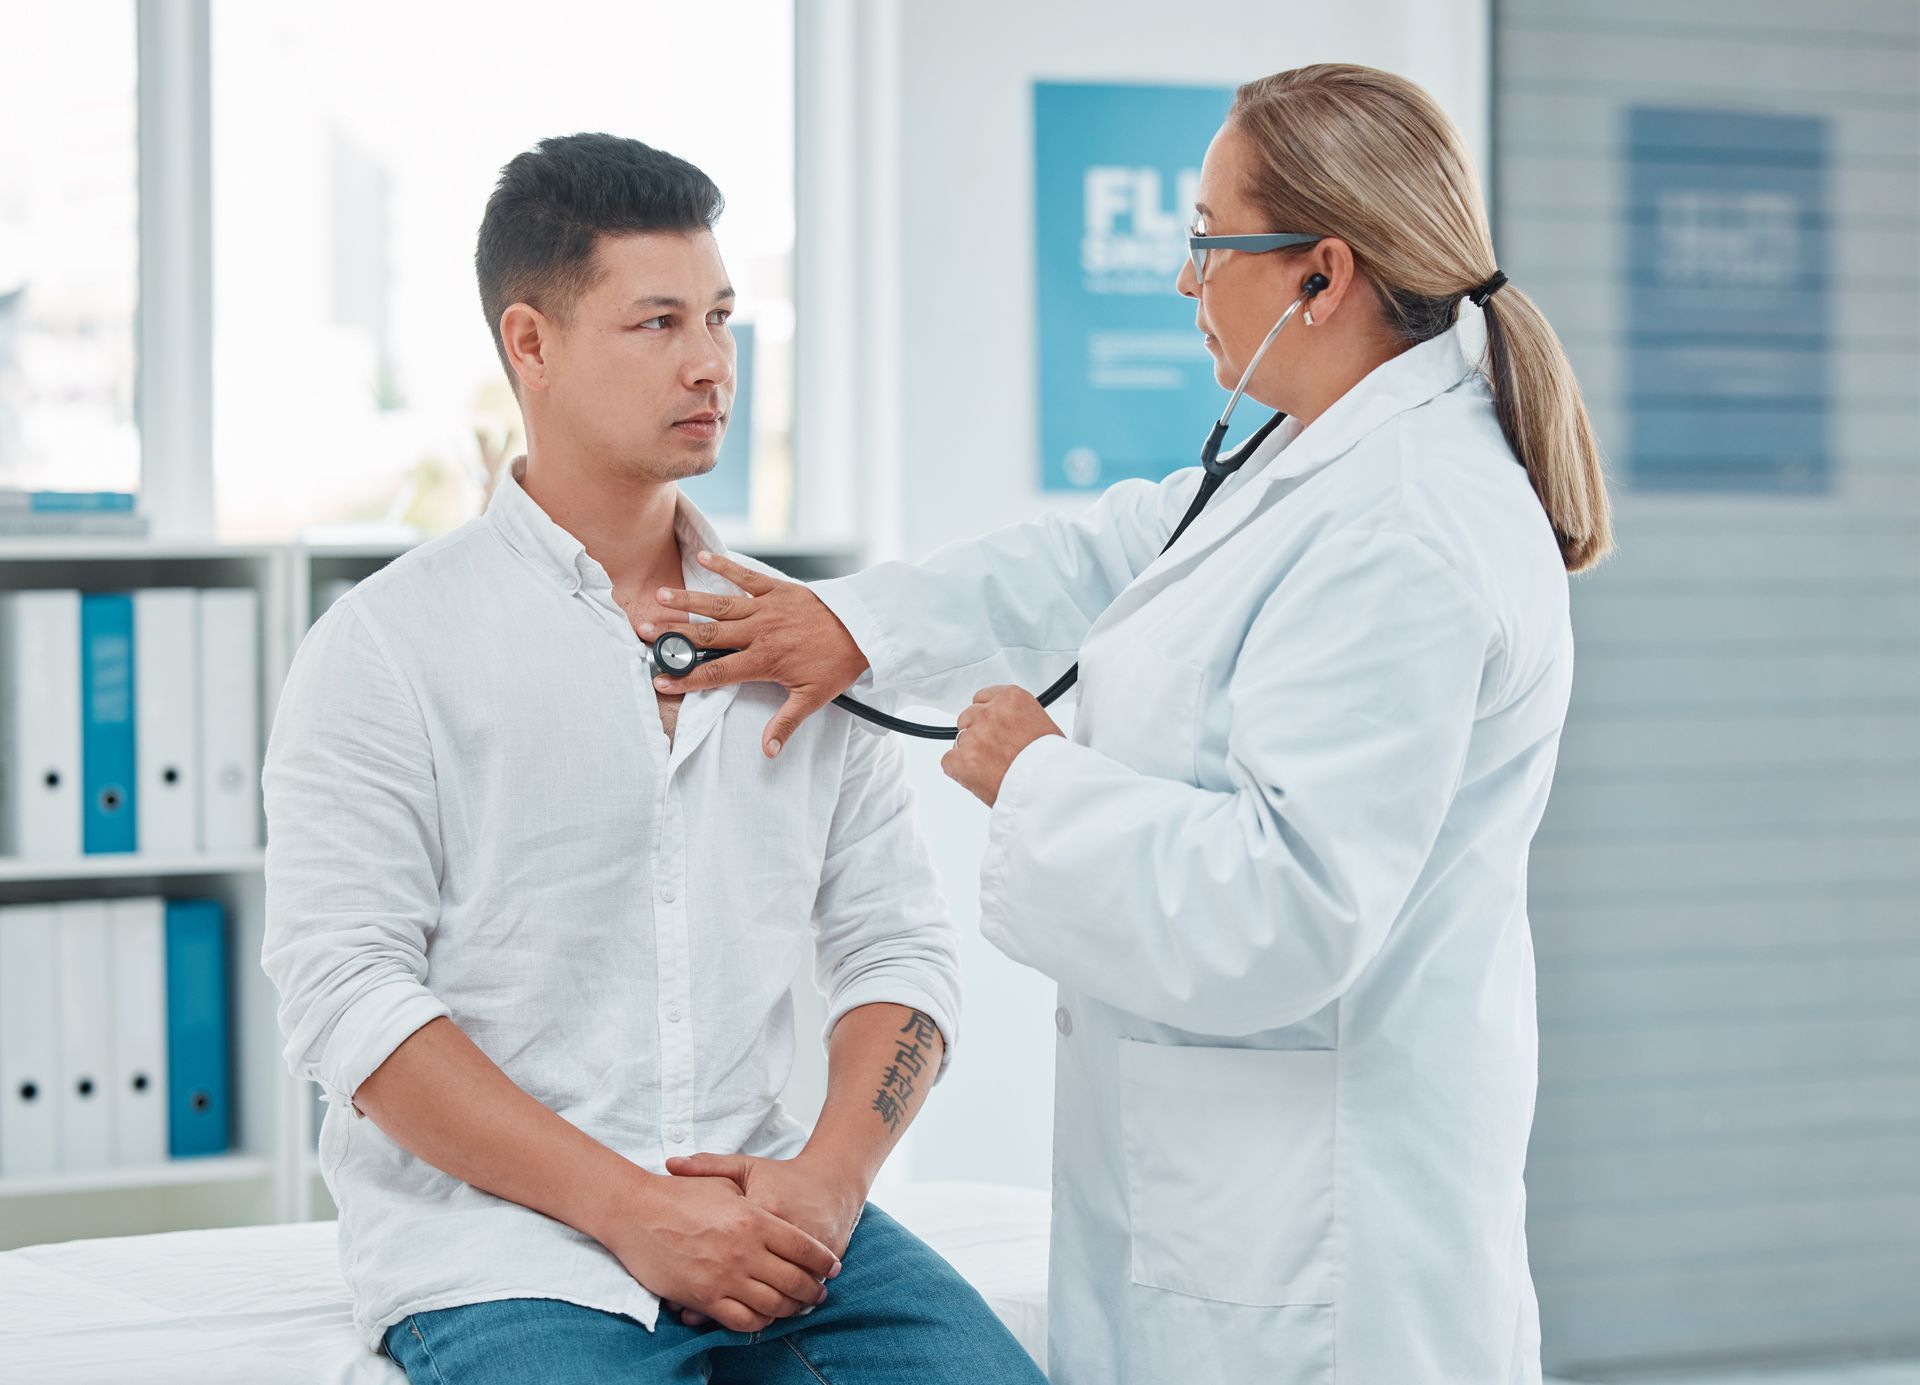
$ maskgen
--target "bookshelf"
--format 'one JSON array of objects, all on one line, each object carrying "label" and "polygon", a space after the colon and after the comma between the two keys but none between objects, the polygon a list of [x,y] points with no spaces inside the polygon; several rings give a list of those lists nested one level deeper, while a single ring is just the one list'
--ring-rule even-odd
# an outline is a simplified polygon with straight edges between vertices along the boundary
[{"label": "bookshelf", "polygon": [[[259,964],[265,921],[263,848],[184,856],[100,855],[53,861],[0,857],[0,905],[156,895],[218,899],[228,912],[234,1143],[225,1155],[133,1167],[0,1177],[0,1249],[89,1237],[306,1220],[334,1216],[334,1207],[319,1173],[316,1146],[320,1106],[316,1088],[286,1071],[276,1016],[277,996]],[[261,753],[295,648],[341,585],[362,580],[408,550],[405,543],[239,545],[77,538],[0,540],[0,591],[59,589],[113,593],[148,587],[247,587],[257,592]],[[799,580],[815,580],[853,570],[858,555],[845,545],[739,545]],[[808,984],[801,999],[821,1008]],[[808,1010],[802,1028],[818,1019]]]},{"label": "bookshelf", "polygon": [[[46,860],[0,857],[0,904],[147,896],[217,899],[227,910],[232,1049],[233,1146],[224,1155],[77,1172],[0,1176],[0,1249],[49,1240],[276,1220],[290,1207],[281,1129],[292,1080],[281,1065],[273,991],[257,964],[264,925],[264,853],[259,847],[159,858],[135,853]],[[0,591],[75,589],[84,593],[131,591],[147,587],[246,588],[256,592],[262,737],[291,652],[292,634],[286,621],[290,560],[283,547],[74,538],[0,540]]]}]

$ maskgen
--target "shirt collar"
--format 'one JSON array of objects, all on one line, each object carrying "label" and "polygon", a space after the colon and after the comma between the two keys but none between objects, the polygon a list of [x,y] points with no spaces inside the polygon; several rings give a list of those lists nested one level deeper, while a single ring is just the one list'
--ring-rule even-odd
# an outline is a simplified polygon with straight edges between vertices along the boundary
[{"label": "shirt collar", "polygon": [[[611,578],[573,534],[555,522],[524,489],[525,456],[517,457],[497,485],[484,517],[510,546],[569,591],[598,588],[611,589]],[[694,554],[702,550],[722,556],[733,556],[709,521],[683,492],[678,495],[673,525],[689,586],[711,590],[720,580],[694,561]]]}]

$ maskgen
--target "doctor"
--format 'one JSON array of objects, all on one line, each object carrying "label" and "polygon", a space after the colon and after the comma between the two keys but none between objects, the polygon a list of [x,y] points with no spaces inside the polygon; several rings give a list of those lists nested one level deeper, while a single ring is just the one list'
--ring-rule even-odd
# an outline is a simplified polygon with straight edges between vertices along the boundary
[{"label": "doctor", "polygon": [[[1517,1385],[1539,1381],[1537,1309],[1527,1264],[1523,1168],[1537,1077],[1534,972],[1525,902],[1529,843],[1547,800],[1573,672],[1566,575],[1599,561],[1611,544],[1603,474],[1575,380],[1550,326],[1497,270],[1478,183],[1457,130],[1419,87],[1371,68],[1320,65],[1245,85],[1204,159],[1193,257],[1178,277],[1225,388],[1235,385],[1282,314],[1301,307],[1253,370],[1247,394],[1288,415],[1165,556],[1157,556],[1201,483],[1198,469],[1113,487],[1078,521],[1040,520],[809,590],[715,562],[743,596],[663,591],[661,604],[713,618],[674,629],[736,654],[700,666],[682,687],[767,679],[790,689],[767,753],[824,701],[856,683],[904,702],[973,697],[944,768],[993,809],[982,883],[983,932],[1003,951],[1060,982],[1051,1351],[1054,1384]],[[1084,673],[1070,740],[1017,682],[1039,687],[1078,655]]]}]

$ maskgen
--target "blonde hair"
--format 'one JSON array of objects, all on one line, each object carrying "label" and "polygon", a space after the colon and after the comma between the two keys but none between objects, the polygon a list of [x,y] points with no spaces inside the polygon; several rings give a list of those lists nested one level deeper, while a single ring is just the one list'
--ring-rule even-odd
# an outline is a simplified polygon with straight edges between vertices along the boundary
[{"label": "blonde hair", "polygon": [[[1252,140],[1257,170],[1247,193],[1275,230],[1310,231],[1344,240],[1377,293],[1386,322],[1403,340],[1416,343],[1440,335],[1457,321],[1460,299],[1490,279],[1497,267],[1478,180],[1459,131],[1422,88],[1402,77],[1363,66],[1325,63],[1278,73],[1239,87],[1228,121]],[[1509,282],[1484,302],[1489,349],[1484,366],[1502,431],[1548,515],[1568,572],[1596,565],[1612,548],[1610,509],[1603,466],[1577,380],[1552,327],[1525,294]]]}]

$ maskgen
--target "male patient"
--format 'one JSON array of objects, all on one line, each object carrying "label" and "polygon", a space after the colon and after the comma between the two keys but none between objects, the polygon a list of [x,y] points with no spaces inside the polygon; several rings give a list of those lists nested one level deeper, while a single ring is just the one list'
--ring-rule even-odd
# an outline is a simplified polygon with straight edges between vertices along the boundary
[{"label": "male patient", "polygon": [[[675,697],[655,693],[637,626],[674,620],[653,598],[662,586],[736,591],[693,561],[721,541],[674,483],[714,466],[733,395],[732,293],[712,231],[722,198],[692,165],[628,139],[580,134],[546,141],[508,164],[486,208],[476,256],[481,302],[526,418],[528,446],[482,518],[404,557],[335,603],[302,644],[276,715],[264,776],[269,829],[264,965],[277,986],[289,1065],[325,1088],[320,1165],[339,1206],[341,1255],[361,1332],[420,1382],[1040,1382],[1043,1377],[981,1299],[951,1268],[864,1198],[948,1057],[958,1008],[955,937],[936,894],[895,745],[838,716],[811,719],[776,761],[760,753],[761,728],[784,695],[768,685]],[[829,1097],[810,1138],[778,1105],[794,1052],[789,987],[810,937],[829,1008]]]}]

